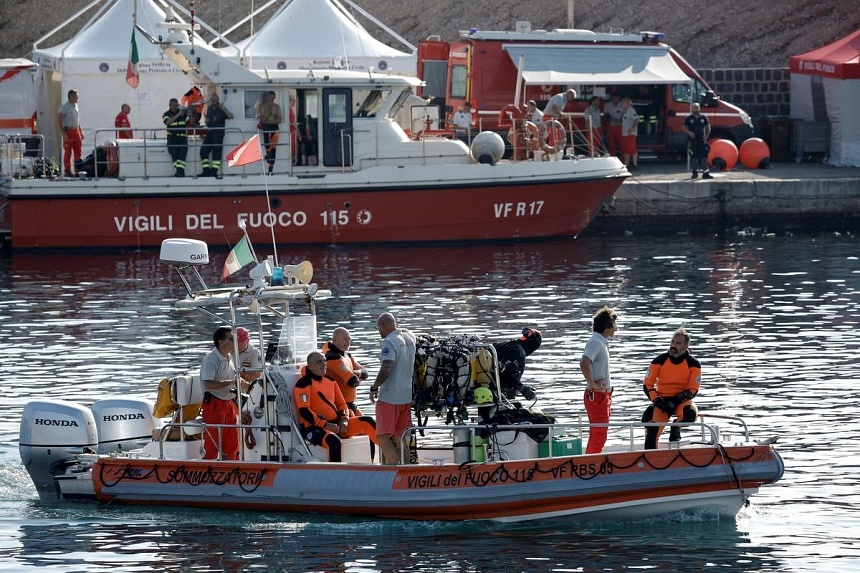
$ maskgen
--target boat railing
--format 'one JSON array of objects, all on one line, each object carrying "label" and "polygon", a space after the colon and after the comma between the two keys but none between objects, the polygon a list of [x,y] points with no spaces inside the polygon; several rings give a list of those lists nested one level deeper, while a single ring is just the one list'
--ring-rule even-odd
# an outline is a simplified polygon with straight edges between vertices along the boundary
[{"label": "boat railing", "polygon": [[[458,448],[466,450],[464,461],[474,460],[474,448],[486,447],[489,454],[496,459],[503,457],[500,453],[521,433],[527,436],[536,433],[546,433],[540,443],[545,444],[546,451],[541,457],[557,457],[570,454],[557,454],[549,445],[559,439],[580,438],[579,448],[584,448],[584,435],[589,428],[605,427],[621,438],[619,443],[609,443],[603,451],[624,451],[631,452],[644,449],[644,431],[650,427],[677,427],[694,431],[679,442],[668,442],[669,448],[693,445],[715,446],[720,444],[725,434],[718,425],[705,420],[718,419],[739,430],[740,443],[748,443],[750,439],[748,428],[744,420],[736,416],[703,413],[696,422],[645,423],[640,421],[593,424],[586,422],[574,422],[543,424],[475,424],[411,426],[400,436],[402,464],[410,463],[410,443],[415,437],[415,444],[421,436],[419,449],[442,450],[453,450],[455,461]],[[223,430],[230,428],[242,431],[251,430],[256,427],[246,424],[202,424],[198,420],[185,422],[172,421],[166,423],[157,430],[154,440],[159,442],[159,457],[164,458],[164,443],[187,442],[197,443],[203,446],[202,432],[215,432],[215,442],[220,444]],[[173,439],[167,438],[175,427],[180,437]],[[279,434],[281,430],[268,426],[267,431]],[[282,452],[289,452],[293,446],[282,445]],[[290,428],[290,433],[299,430]],[[504,433],[514,433],[512,437]]]},{"label": "boat railing", "polygon": [[[475,436],[490,437],[489,448],[499,447],[492,440],[497,438],[499,432],[526,432],[532,430],[546,430],[546,436],[541,442],[552,442],[555,438],[576,437],[582,439],[589,428],[604,427],[621,438],[621,445],[612,444],[604,450],[636,451],[644,449],[645,430],[650,427],[678,427],[683,429],[694,430],[695,434],[685,437],[683,442],[669,442],[669,447],[678,447],[692,443],[711,446],[720,444],[724,433],[718,425],[705,421],[709,419],[719,419],[739,428],[743,443],[749,442],[750,438],[746,423],[740,417],[714,414],[700,413],[698,420],[693,422],[669,422],[661,423],[636,421],[603,423],[575,422],[544,424],[482,424],[413,426],[405,430],[400,437],[402,463],[409,463],[410,451],[409,445],[414,436],[422,436],[421,446],[450,448],[452,444],[450,437],[454,438],[453,447],[462,444],[475,445]],[[553,448],[549,447],[547,457],[553,457]]]},{"label": "boat railing", "polygon": [[[169,156],[161,161],[156,161],[146,152],[147,148],[166,148],[167,127],[150,127],[134,128],[135,139],[143,149],[142,157],[143,169],[141,178],[173,176],[172,160]],[[117,138],[117,128],[95,129],[92,143],[83,152],[85,158],[90,152],[95,160],[95,173],[88,173],[88,177],[94,179],[124,177],[122,170],[110,169],[117,161],[122,161],[122,157],[112,157],[106,152],[104,161],[99,159],[98,149],[108,150],[122,140]],[[196,176],[202,169],[200,151],[206,132],[206,127],[189,127],[187,134],[186,174],[190,177]],[[225,127],[225,139],[232,141],[245,141],[258,132],[249,132],[237,128]],[[238,168],[242,170],[230,172],[242,176],[253,173],[262,168],[258,165],[251,164]],[[222,166],[226,166],[225,156],[231,149],[225,144],[222,148]],[[287,142],[275,144],[279,148],[289,148],[289,138],[285,138]],[[105,176],[98,174],[102,171],[106,172]],[[292,165],[290,160],[290,170]]]},{"label": "boat railing", "polygon": [[22,177],[44,173],[45,157],[45,137],[41,134],[9,134],[0,136],[0,177]]},{"label": "boat railing", "polygon": [[[584,158],[591,155],[590,150],[595,150],[594,156],[601,156],[608,152],[605,146],[601,141],[594,141],[593,130],[589,128],[588,121],[583,112],[564,112],[560,121],[565,130],[566,147],[570,149],[570,155]],[[508,128],[498,128],[498,118],[502,110],[479,110],[478,115],[478,131],[484,131],[494,125],[494,130],[507,132]],[[580,127],[578,120],[582,120],[584,127]],[[523,117],[523,121],[528,120],[527,116]]]},{"label": "boat railing", "polygon": [[[165,422],[156,432],[153,438],[159,445],[159,458],[164,458],[164,443],[190,442],[199,444],[202,451],[204,439],[203,437],[205,432],[214,432],[214,440],[220,450],[222,440],[223,430],[228,429],[251,430],[253,426],[244,424],[219,424],[203,423],[199,420],[190,420],[192,421],[181,422],[175,421]],[[168,437],[173,429],[177,429],[180,437],[173,439]],[[191,433],[186,431],[191,429]]]}]

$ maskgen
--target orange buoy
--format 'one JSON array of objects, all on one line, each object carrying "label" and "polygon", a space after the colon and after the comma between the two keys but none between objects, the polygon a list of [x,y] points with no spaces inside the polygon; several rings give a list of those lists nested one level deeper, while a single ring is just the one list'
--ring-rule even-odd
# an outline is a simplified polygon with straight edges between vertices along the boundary
[{"label": "orange buoy", "polygon": [[742,163],[745,167],[752,169],[765,169],[769,168],[770,162],[770,153],[769,148],[766,142],[759,138],[751,138],[744,141],[740,147],[739,156]]},{"label": "orange buoy", "polygon": [[710,149],[708,156],[709,165],[716,171],[730,170],[736,165],[738,158],[738,150],[734,143],[729,140],[723,139],[715,139],[709,141]]}]

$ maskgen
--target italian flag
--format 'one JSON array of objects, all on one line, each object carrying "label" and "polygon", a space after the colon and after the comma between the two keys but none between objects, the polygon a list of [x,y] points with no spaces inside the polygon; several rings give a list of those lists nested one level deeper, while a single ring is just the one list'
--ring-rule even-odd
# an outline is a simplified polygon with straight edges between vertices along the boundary
[{"label": "italian flag", "polygon": [[132,30],[131,42],[126,75],[126,81],[133,89],[137,89],[139,85],[139,58],[134,29]]},{"label": "italian flag", "polygon": [[230,252],[225,262],[221,277],[221,282],[224,282],[228,277],[236,272],[246,265],[254,261],[248,241],[247,236],[244,236]]}]

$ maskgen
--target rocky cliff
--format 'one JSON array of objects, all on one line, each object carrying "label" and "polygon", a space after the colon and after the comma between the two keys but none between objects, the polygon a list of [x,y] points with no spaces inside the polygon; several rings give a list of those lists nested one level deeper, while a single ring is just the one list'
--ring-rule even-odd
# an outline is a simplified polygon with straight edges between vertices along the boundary
[{"label": "rocky cliff", "polygon": [[[781,0],[777,2],[741,2],[733,0],[703,2],[699,0],[647,0],[636,2],[625,0],[573,0],[573,27],[592,30],[636,32],[646,30],[664,32],[667,43],[672,45],[696,67],[710,68],[731,67],[787,67],[789,56],[819,47],[860,27],[860,11],[856,1]],[[565,0],[430,0],[356,0],[357,4],[413,44],[432,33],[453,40],[458,31],[474,27],[491,30],[513,30],[517,21],[529,20],[533,29],[569,28],[569,6]],[[91,0],[3,0],[0,4],[0,57],[28,57],[35,41],[59,25],[67,18],[89,4]],[[193,4],[199,16],[215,29],[224,30],[247,14],[252,6],[262,5],[262,0],[198,0]],[[43,47],[53,46],[67,39],[87,20],[83,16],[73,25],[42,43]],[[251,29],[248,25],[234,33],[234,41],[247,36]],[[356,16],[371,31],[375,26],[356,11]],[[191,7],[191,0],[180,0],[181,6]],[[265,22],[264,15],[256,20],[257,28]]]}]

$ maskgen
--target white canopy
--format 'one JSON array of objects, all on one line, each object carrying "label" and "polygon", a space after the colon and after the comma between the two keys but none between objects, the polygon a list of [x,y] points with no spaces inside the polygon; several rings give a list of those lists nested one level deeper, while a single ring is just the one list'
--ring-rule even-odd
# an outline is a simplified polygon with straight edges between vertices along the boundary
[{"label": "white canopy", "polygon": [[680,68],[670,54],[670,48],[665,45],[638,45],[634,46],[584,45],[504,44],[502,48],[507,51],[515,67],[519,66],[520,55],[524,56],[523,78],[526,84],[558,85],[661,84],[690,83],[690,79]]},{"label": "white canopy", "polygon": [[[413,46],[395,34],[396,39],[411,49],[411,53],[401,52],[376,39],[337,0],[288,0],[256,34],[236,44],[242,65],[252,69],[336,69],[367,70],[372,67],[377,71],[416,75],[416,58]],[[225,56],[236,59],[236,51],[227,48],[222,51]]]},{"label": "white canopy", "polygon": [[[104,142],[112,133],[99,133],[98,141],[91,136],[94,129],[112,128],[121,104],[126,103],[132,106],[131,121],[133,127],[161,127],[161,114],[167,109],[169,97],[181,97],[191,86],[191,82],[158,48],[137,31],[136,40],[139,57],[140,84],[136,91],[125,82],[130,49],[136,2],[138,25],[154,34],[167,34],[156,25],[165,20],[166,0],[95,0],[86,8],[71,17],[55,30],[34,44],[32,59],[40,65],[42,72],[38,87],[40,131],[46,136],[50,153],[58,155],[56,127],[58,110],[70,88],[78,91],[81,122],[86,134],[85,147]],[[98,6],[95,12],[71,39],[53,47],[44,48],[39,45],[55,32],[73,24],[83,13]]]}]

